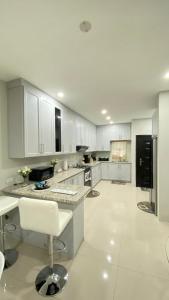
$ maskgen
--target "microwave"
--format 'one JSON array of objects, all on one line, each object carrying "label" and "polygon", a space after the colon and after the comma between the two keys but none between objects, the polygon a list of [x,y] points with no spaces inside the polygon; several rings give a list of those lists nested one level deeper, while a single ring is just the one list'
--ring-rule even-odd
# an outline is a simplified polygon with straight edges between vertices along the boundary
[{"label": "microwave", "polygon": [[52,166],[39,166],[41,167],[33,168],[32,167],[32,171],[29,175],[29,180],[32,181],[40,181],[47,180],[54,176],[54,167]]}]

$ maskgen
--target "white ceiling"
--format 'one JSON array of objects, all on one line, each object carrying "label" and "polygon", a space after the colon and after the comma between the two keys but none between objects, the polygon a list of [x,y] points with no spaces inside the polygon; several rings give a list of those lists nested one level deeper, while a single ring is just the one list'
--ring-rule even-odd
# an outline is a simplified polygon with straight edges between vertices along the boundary
[{"label": "white ceiling", "polygon": [[[159,0],[59,0],[0,0],[0,80],[10,80],[21,76],[56,97],[57,92],[61,90],[66,94],[62,102],[95,123],[100,124],[106,123],[105,117],[100,114],[101,108],[106,108],[113,121],[118,122],[129,121],[133,118],[150,117],[155,106],[155,99],[158,91],[169,89],[169,81],[162,77],[169,69],[169,0]],[[82,33],[79,29],[79,23],[84,20],[92,22],[92,30],[88,33]]]}]

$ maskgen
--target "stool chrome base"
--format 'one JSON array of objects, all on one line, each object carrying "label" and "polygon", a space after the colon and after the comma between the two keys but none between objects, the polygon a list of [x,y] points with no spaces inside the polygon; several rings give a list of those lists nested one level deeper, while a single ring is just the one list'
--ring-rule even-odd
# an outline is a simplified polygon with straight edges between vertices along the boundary
[{"label": "stool chrome base", "polygon": [[38,274],[35,282],[35,286],[38,293],[42,296],[53,296],[58,293],[62,291],[68,279],[68,273],[64,266],[58,264],[54,264],[53,267],[54,268],[51,268],[48,266],[41,270],[39,274]]},{"label": "stool chrome base", "polygon": [[90,198],[98,197],[100,194],[99,192],[95,190],[91,190],[88,194],[87,197]]},{"label": "stool chrome base", "polygon": [[4,253],[5,260],[5,264],[4,269],[7,269],[13,265],[17,260],[18,256],[18,252],[14,249],[6,249],[8,250],[4,250],[3,255]]}]

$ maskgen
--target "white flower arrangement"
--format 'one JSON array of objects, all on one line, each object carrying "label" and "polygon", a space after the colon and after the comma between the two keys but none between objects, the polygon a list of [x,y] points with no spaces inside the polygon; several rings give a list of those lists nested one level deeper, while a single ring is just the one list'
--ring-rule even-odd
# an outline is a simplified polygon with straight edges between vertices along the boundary
[{"label": "white flower arrangement", "polygon": [[18,170],[18,175],[19,173],[22,177],[26,178],[32,171],[31,169],[26,166],[23,168]]},{"label": "white flower arrangement", "polygon": [[50,161],[50,164],[55,167],[55,166],[58,162],[58,160],[56,159],[54,159]]}]

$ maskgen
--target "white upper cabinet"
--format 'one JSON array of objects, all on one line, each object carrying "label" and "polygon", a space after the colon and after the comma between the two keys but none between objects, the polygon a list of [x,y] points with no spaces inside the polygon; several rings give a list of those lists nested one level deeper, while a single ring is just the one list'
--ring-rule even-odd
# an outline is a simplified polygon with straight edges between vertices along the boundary
[{"label": "white upper cabinet", "polygon": [[[39,156],[52,155],[59,153],[76,153],[76,145],[84,145],[89,147],[88,151],[96,151],[96,126],[76,113],[65,107],[42,91],[32,85],[28,82],[22,79],[18,79],[8,83],[8,109],[9,143],[9,157],[14,158],[19,158]],[[61,134],[57,133],[57,128],[55,128],[55,117],[56,119],[55,110],[55,106],[61,113],[60,117],[61,119]],[[61,135],[61,141],[59,141],[61,150],[62,151],[56,152],[56,144],[58,144],[58,139]]]},{"label": "white upper cabinet", "polygon": [[100,151],[110,151],[110,142],[114,140],[130,140],[131,138],[131,128],[130,123],[126,123],[124,124],[117,124],[109,125],[97,126],[96,134],[97,144],[97,150]]},{"label": "white upper cabinet", "polygon": [[30,92],[25,90],[24,113],[24,123],[25,135],[24,133],[25,139],[25,153],[23,153],[23,156],[29,157],[36,156],[38,155],[40,150],[39,145],[39,99],[37,95],[33,94],[33,92]]},{"label": "white upper cabinet", "polygon": [[84,145],[89,147],[88,151],[95,151],[96,149],[96,126],[87,120],[76,114],[75,119],[75,137],[76,145]]},{"label": "white upper cabinet", "polygon": [[47,95],[23,80],[17,80],[10,83],[8,87],[8,115],[9,137],[9,157],[14,158],[20,158],[54,154],[55,148],[55,117],[54,104]]},{"label": "white upper cabinet", "polygon": [[76,151],[75,146],[76,146],[76,142],[75,137],[76,139],[75,132],[75,115],[72,111],[65,107],[62,110],[62,121],[61,136],[62,152],[65,153],[71,153]]},{"label": "white upper cabinet", "polygon": [[111,131],[109,126],[97,126],[96,135],[96,141],[97,147],[96,147],[98,151],[110,151],[110,136],[112,136],[110,131]]},{"label": "white upper cabinet", "polygon": [[55,108],[53,104],[54,103],[51,103],[46,99],[42,97],[39,101],[39,152],[46,155],[50,155],[54,153],[55,151],[55,122],[54,124],[55,118]]},{"label": "white upper cabinet", "polygon": [[112,140],[130,140],[131,138],[131,127],[130,123],[127,123],[123,124],[117,124],[111,125],[114,127],[113,132]]}]

